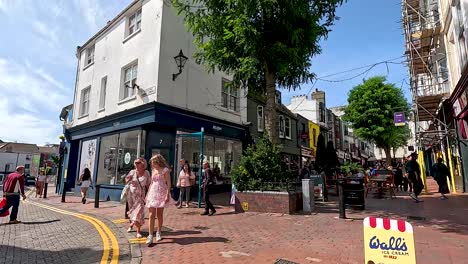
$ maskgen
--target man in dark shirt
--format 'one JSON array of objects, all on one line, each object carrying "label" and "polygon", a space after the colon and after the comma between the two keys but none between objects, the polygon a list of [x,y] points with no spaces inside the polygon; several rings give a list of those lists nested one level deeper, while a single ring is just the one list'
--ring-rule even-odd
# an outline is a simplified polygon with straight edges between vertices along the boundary
[{"label": "man in dark shirt", "polygon": [[215,214],[217,212],[216,211],[213,205],[210,200],[210,195],[212,191],[212,187],[214,183],[214,177],[213,173],[210,168],[210,166],[208,162],[204,162],[203,165],[204,172],[202,185],[204,194],[205,206],[205,211],[200,215],[207,215],[211,216]]},{"label": "man in dark shirt", "polygon": [[10,216],[10,224],[16,224],[21,222],[17,220],[18,211],[20,202],[20,195],[22,195],[24,201],[26,198],[24,188],[25,179],[24,175],[24,166],[17,166],[16,171],[8,175],[4,181],[3,186],[3,196],[6,197],[7,203],[3,208],[0,208],[0,214],[2,214],[6,211],[12,206],[12,210]]}]

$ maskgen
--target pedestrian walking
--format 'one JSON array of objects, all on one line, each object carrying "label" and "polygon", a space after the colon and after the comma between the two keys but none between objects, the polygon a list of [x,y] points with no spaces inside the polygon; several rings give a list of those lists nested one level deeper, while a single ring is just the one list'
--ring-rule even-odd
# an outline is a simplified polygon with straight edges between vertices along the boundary
[{"label": "pedestrian walking", "polygon": [[210,168],[210,166],[208,162],[204,162],[203,165],[203,180],[202,185],[204,194],[205,210],[201,215],[207,215],[211,216],[215,214],[217,212],[216,211],[213,205],[210,200],[210,195],[211,195],[213,191],[214,181],[215,181],[213,173]]},{"label": "pedestrian walking", "polygon": [[170,195],[171,183],[169,166],[163,156],[159,154],[157,154],[150,159],[150,163],[152,168],[152,172],[151,183],[148,193],[146,197],[146,207],[149,208],[149,234],[147,238],[146,244],[152,244],[154,231],[155,218],[157,215],[158,224],[157,226],[156,241],[162,240],[161,233],[163,222],[163,214],[166,203],[170,201],[171,196]]},{"label": "pedestrian walking", "polygon": [[42,198],[44,189],[44,186],[47,179],[47,176],[46,176],[44,171],[42,170],[40,170],[39,174],[36,179],[36,198],[38,195],[41,199]]},{"label": "pedestrian walking", "polygon": [[408,162],[407,167],[408,178],[410,183],[411,183],[413,190],[413,191],[410,195],[411,198],[417,202],[421,202],[421,201],[418,197],[422,191],[424,187],[421,177],[420,167],[418,162],[417,161],[418,154],[414,152],[414,153],[411,154],[411,160]]},{"label": "pedestrian walking", "polygon": [[440,200],[444,200],[448,199],[446,195],[444,194],[448,194],[450,192],[449,190],[447,177],[448,178],[450,179],[450,172],[447,166],[443,163],[443,159],[442,158],[438,158],[438,162],[432,166],[434,181],[435,179],[439,187],[438,191],[441,195]]},{"label": "pedestrian walking", "polygon": [[187,208],[189,207],[190,197],[190,192],[192,184],[192,180],[193,182],[195,180],[195,176],[191,170],[189,164],[185,163],[182,170],[179,175],[177,183],[177,187],[180,188],[180,192],[178,204],[178,208],[181,208],[183,203],[184,197],[185,195],[185,207]]},{"label": "pedestrian walking", "polygon": [[404,180],[402,168],[403,167],[401,163],[399,164],[398,164],[395,172],[394,183],[396,187],[397,191],[402,191],[404,188]]},{"label": "pedestrian walking", "polygon": [[129,187],[127,195],[127,201],[129,209],[127,213],[130,220],[130,225],[127,232],[131,232],[134,226],[136,229],[136,237],[141,238],[142,236],[140,232],[141,227],[144,223],[144,219],[145,201],[146,191],[149,186],[150,182],[150,173],[146,170],[147,166],[147,161],[143,158],[139,158],[134,161],[134,167],[136,168],[129,172],[125,179],[126,183]]},{"label": "pedestrian walking", "polygon": [[81,174],[79,178],[80,190],[81,188],[82,203],[84,204],[86,203],[86,199],[87,191],[90,186],[92,186],[92,182],[90,170],[88,168],[84,168],[84,170],[82,174]]},{"label": "pedestrian walking", "polygon": [[25,180],[24,174],[25,166],[18,166],[15,171],[7,176],[3,183],[3,195],[6,199],[6,204],[0,210],[0,215],[4,214],[7,211],[12,207],[12,210],[10,214],[10,219],[9,224],[16,224],[22,222],[17,219],[20,201],[20,194],[25,201],[26,197],[24,190]]}]

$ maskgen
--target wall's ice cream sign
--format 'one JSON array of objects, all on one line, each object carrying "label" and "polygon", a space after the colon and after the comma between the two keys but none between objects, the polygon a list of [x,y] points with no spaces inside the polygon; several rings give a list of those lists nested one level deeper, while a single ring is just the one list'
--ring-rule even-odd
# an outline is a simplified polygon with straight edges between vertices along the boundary
[{"label": "wall's ice cream sign", "polygon": [[416,264],[413,233],[413,229],[410,223],[400,220],[394,220],[382,218],[368,217],[364,219],[364,237],[365,259],[365,264],[387,264],[393,263]]}]

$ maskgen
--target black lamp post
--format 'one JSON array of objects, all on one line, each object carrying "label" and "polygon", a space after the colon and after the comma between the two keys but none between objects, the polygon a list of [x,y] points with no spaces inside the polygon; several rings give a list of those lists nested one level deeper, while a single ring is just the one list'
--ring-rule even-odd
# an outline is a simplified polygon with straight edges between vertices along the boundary
[{"label": "black lamp post", "polygon": [[173,74],[173,81],[181,74],[182,70],[183,69],[185,64],[188,59],[188,57],[186,57],[183,53],[181,49],[179,53],[177,56],[174,57],[174,58],[176,62],[177,66],[179,70],[178,73]]}]

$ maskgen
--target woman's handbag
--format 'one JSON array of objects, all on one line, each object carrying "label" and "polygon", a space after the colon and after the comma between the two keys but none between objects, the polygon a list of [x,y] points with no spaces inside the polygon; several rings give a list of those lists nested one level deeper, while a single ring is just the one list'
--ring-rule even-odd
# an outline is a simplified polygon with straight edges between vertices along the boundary
[{"label": "woman's handbag", "polygon": [[125,204],[127,202],[127,198],[129,190],[129,184],[128,184],[123,188],[120,199],[120,203]]},{"label": "woman's handbag", "polygon": [[[2,208],[6,206],[7,205],[7,201],[5,197],[1,199],[0,202],[0,208]],[[0,217],[5,217],[9,215],[9,210],[6,210],[4,213],[0,214]]]}]

